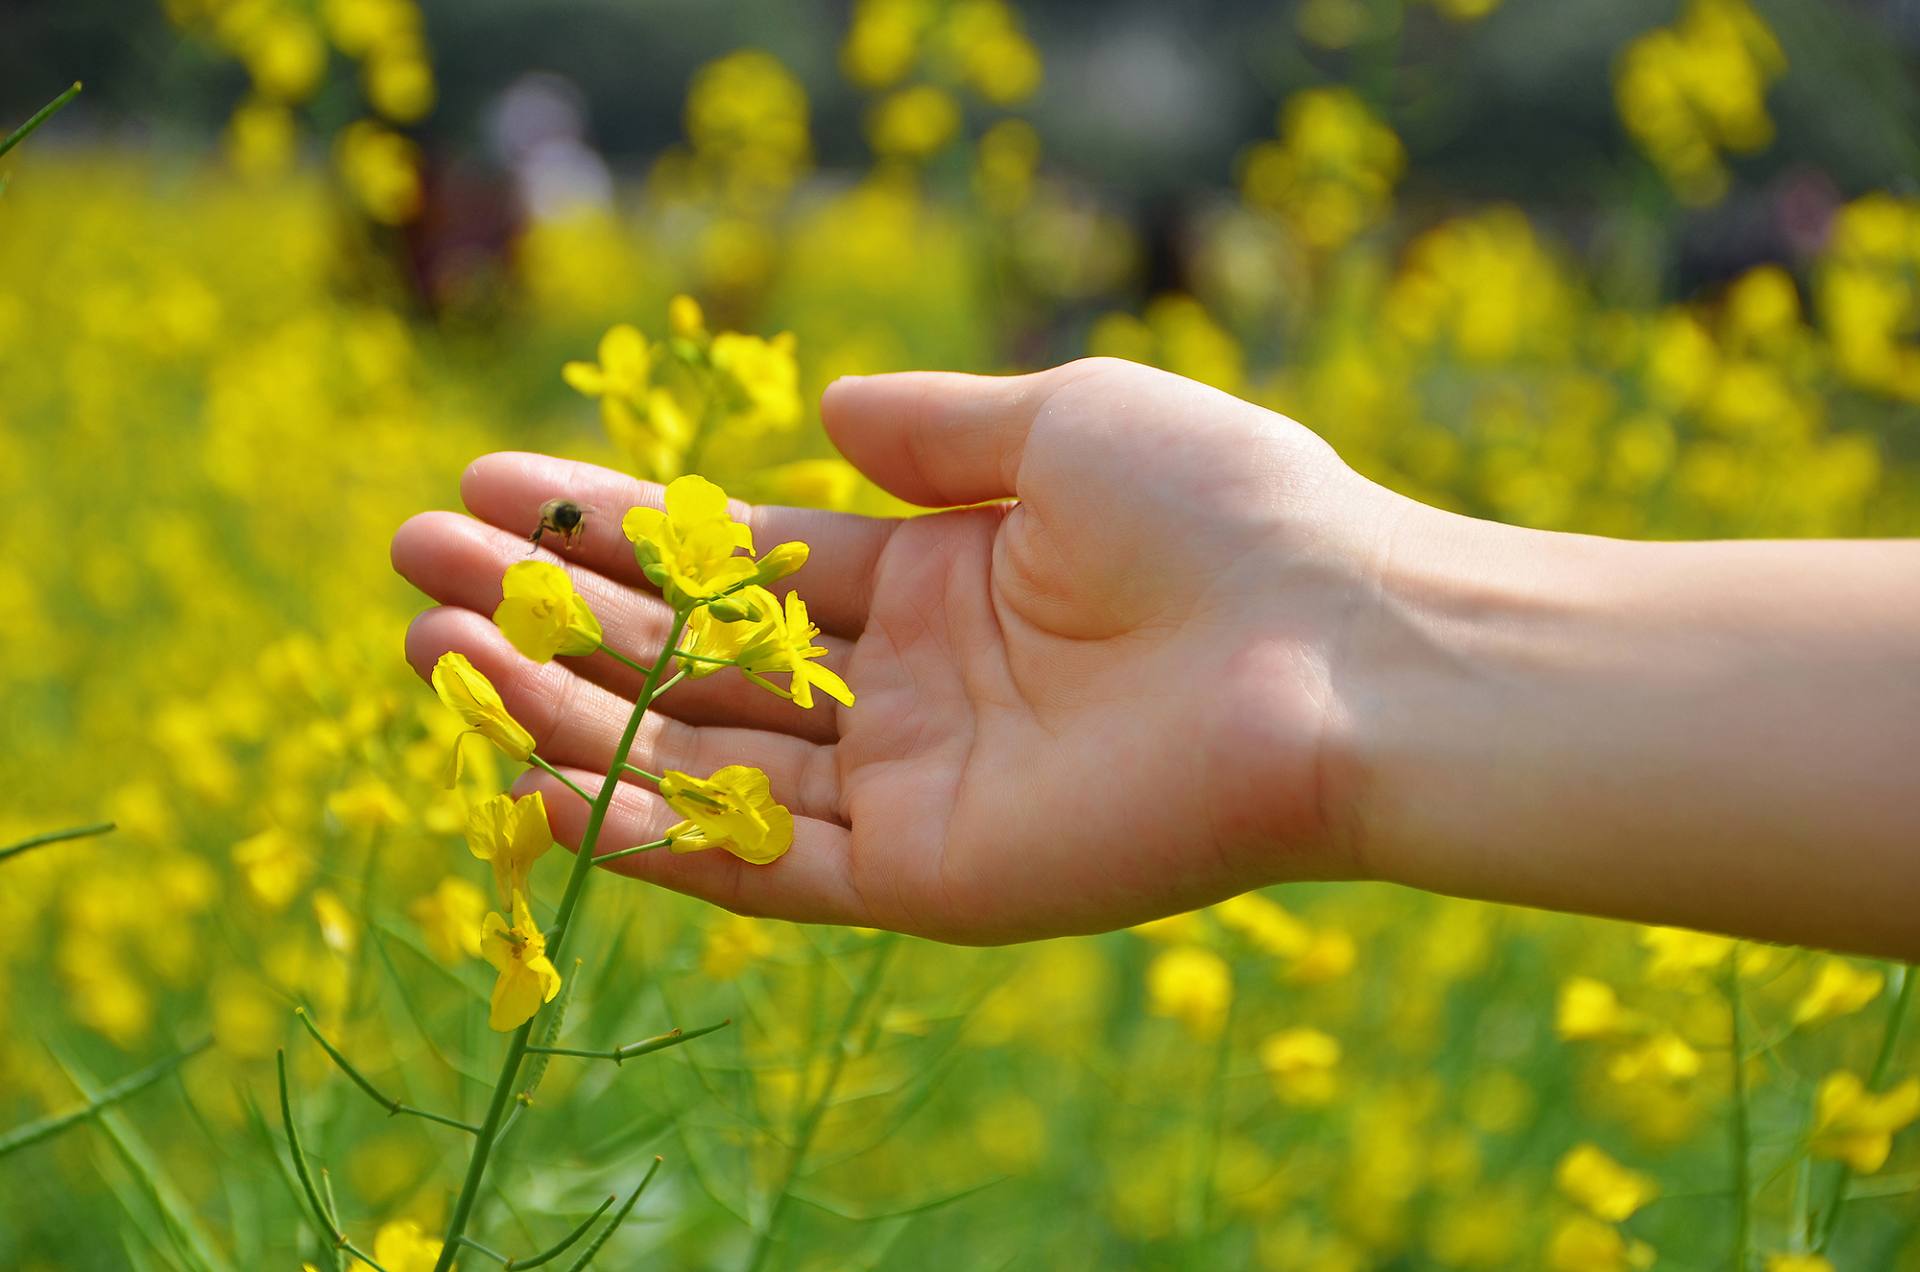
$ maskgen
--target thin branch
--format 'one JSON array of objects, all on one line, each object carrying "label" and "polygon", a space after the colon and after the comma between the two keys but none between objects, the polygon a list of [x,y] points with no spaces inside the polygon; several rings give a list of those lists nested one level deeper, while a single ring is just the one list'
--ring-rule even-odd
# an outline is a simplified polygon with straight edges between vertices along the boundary
[{"label": "thin branch", "polygon": [[540,1254],[524,1259],[515,1258],[508,1260],[506,1267],[511,1270],[527,1269],[540,1266],[558,1257],[578,1241],[617,1199],[615,1195],[609,1195],[591,1214],[556,1244]]},{"label": "thin branch", "polygon": [[61,842],[106,834],[116,830],[116,823],[111,821],[48,832],[38,835],[0,849],[0,862],[37,848]]},{"label": "thin branch", "polygon": [[621,1225],[662,1164],[663,1158],[656,1155],[644,1177],[614,1215],[608,1224],[569,1267],[568,1272],[581,1272],[588,1267],[601,1249]]},{"label": "thin branch", "polygon": [[41,109],[24,124],[15,130],[0,142],[0,157],[16,146],[54,114],[65,106],[82,91],[83,84],[76,80],[70,87]]},{"label": "thin branch", "polygon": [[676,1029],[664,1034],[609,1050],[591,1050],[531,1045],[526,1049],[531,1053],[558,1056],[611,1060],[617,1065],[627,1060],[680,1045],[724,1028],[732,1023],[730,1018],[719,1023],[689,1031]]},{"label": "thin branch", "polygon": [[528,758],[530,762],[552,776],[585,802],[592,804],[593,798],[584,789],[567,777],[548,761],[536,754],[530,754]]},{"label": "thin branch", "polygon": [[295,1014],[310,1034],[340,1069],[376,1103],[387,1109],[390,1116],[407,1114],[474,1134],[480,1129],[474,1124],[407,1104],[387,1096],[374,1087],[321,1032],[304,1007],[296,1007]]},{"label": "thin branch", "polygon": [[52,1137],[74,1125],[92,1118],[111,1105],[134,1095],[158,1083],[186,1062],[211,1046],[212,1039],[208,1038],[133,1073],[102,1089],[78,1109],[24,1124],[0,1135],[0,1157]]},{"label": "thin branch", "polygon": [[355,1246],[339,1228],[333,1215],[324,1205],[311,1176],[291,1108],[287,1078],[285,1053],[283,1048],[276,1050],[276,1060],[279,1098],[284,1127],[296,1174],[318,1226],[334,1248],[342,1250],[379,1272],[388,1272],[383,1266]]},{"label": "thin branch", "polygon": [[512,1261],[509,1257],[495,1250],[472,1238],[464,1235],[458,1239],[460,1244],[465,1246],[505,1267],[512,1267]]},{"label": "thin branch", "polygon": [[594,865],[601,865],[644,852],[653,850],[667,845],[669,841],[665,837],[658,840],[598,855],[593,858]]}]

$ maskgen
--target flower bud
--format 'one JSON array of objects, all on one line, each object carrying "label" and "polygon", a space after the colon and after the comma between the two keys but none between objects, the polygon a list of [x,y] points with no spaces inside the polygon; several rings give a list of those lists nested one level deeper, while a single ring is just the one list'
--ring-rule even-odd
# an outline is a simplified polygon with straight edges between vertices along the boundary
[{"label": "flower bud", "polygon": [[803,567],[809,559],[809,547],[804,541],[790,541],[776,546],[761,557],[756,566],[755,582],[763,586],[793,574]]}]

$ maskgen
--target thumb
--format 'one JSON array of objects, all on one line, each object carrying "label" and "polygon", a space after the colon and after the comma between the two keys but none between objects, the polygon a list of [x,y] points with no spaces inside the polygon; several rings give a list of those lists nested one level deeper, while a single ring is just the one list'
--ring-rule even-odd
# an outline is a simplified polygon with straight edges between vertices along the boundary
[{"label": "thumb", "polygon": [[849,461],[881,486],[907,501],[926,506],[955,506],[1015,496],[1021,458],[1034,417],[1062,382],[1063,367],[1032,374],[1000,377],[944,372],[911,372],[841,378],[828,387],[821,402],[825,430]]}]

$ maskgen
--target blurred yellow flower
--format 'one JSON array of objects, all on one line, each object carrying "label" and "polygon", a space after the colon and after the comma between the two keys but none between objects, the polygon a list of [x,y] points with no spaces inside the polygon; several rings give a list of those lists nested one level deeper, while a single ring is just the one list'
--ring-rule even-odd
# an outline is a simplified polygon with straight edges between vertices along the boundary
[{"label": "blurred yellow flower", "polygon": [[451,875],[442,879],[433,890],[415,899],[408,907],[408,914],[420,928],[429,952],[442,964],[453,965],[463,958],[480,957],[479,935],[488,902],[481,889],[465,879]]},{"label": "blurred yellow flower", "polygon": [[1920,1078],[1911,1078],[1882,1095],[1869,1094],[1860,1078],[1848,1071],[1835,1071],[1824,1079],[1817,1091],[1811,1149],[1816,1156],[1840,1160],[1856,1173],[1869,1174],[1881,1169],[1891,1150],[1892,1136],[1920,1116]]},{"label": "blurred yellow flower", "polygon": [[373,1245],[373,1258],[389,1272],[432,1272],[442,1250],[442,1242],[427,1236],[417,1223],[409,1220],[392,1222],[383,1225],[376,1234]]},{"label": "blurred yellow flower", "polygon": [[1551,1272],[1641,1272],[1654,1264],[1655,1251],[1643,1241],[1627,1239],[1615,1228],[1589,1216],[1576,1214],[1561,1221],[1554,1231],[1547,1248],[1547,1265]]},{"label": "blurred yellow flower", "polygon": [[1658,1186],[1651,1177],[1623,1166],[1595,1145],[1583,1142],[1562,1156],[1555,1173],[1555,1183],[1562,1193],[1600,1219],[1614,1223],[1623,1222],[1658,1195]]},{"label": "blurred yellow flower", "polygon": [[265,909],[273,911],[283,910],[311,877],[316,867],[311,855],[290,833],[278,827],[270,827],[236,844],[232,851],[232,859],[240,871],[250,896]]},{"label": "blurred yellow flower", "polygon": [[487,738],[513,760],[524,762],[532,755],[535,743],[532,735],[508,714],[503,702],[489,680],[474,667],[464,654],[449,651],[439,658],[432,674],[432,684],[442,703],[459,715],[468,728],[454,740],[446,785],[453,786],[460,774],[460,749],[462,740],[470,734],[477,733]]},{"label": "blurred yellow flower", "polygon": [[916,160],[925,159],[945,147],[958,132],[961,121],[959,106],[950,94],[935,85],[922,84],[899,90],[884,98],[870,109],[867,119],[867,134],[874,151],[881,156]]},{"label": "blurred yellow flower", "polygon": [[1613,1056],[1608,1062],[1607,1073],[1610,1080],[1623,1086],[1652,1081],[1681,1082],[1698,1076],[1702,1067],[1701,1055],[1680,1036],[1670,1031],[1663,1031]]},{"label": "blurred yellow flower", "polygon": [[766,773],[748,766],[729,764],[703,780],[671,769],[663,773],[659,788],[662,798],[685,820],[668,829],[665,836],[671,852],[686,853],[719,847],[752,864],[768,864],[783,855],[793,844],[794,822],[790,811],[772,799]]},{"label": "blurred yellow flower", "polygon": [[1337,1070],[1342,1057],[1342,1049],[1337,1039],[1317,1029],[1301,1026],[1278,1032],[1267,1037],[1260,1046],[1259,1059],[1278,1096],[1286,1103],[1313,1106],[1329,1103],[1337,1092]]},{"label": "blurred yellow flower", "polygon": [[516,896],[530,895],[529,878],[532,865],[554,845],[543,795],[538,791],[517,800],[506,794],[495,795],[473,807],[466,829],[466,840],[473,856],[490,863],[501,905],[510,906]]},{"label": "blurred yellow flower", "polygon": [[1334,249],[1383,218],[1390,206],[1391,194],[1405,164],[1405,153],[1395,133],[1374,115],[1357,93],[1346,87],[1304,89],[1287,100],[1280,113],[1278,140],[1259,143],[1242,158],[1240,178],[1243,196],[1249,205],[1279,212],[1309,246],[1320,249]]},{"label": "blurred yellow flower", "polygon": [[646,575],[676,608],[713,598],[754,578],[756,571],[751,557],[735,556],[735,549],[754,550],[751,528],[731,519],[726,492],[705,478],[688,474],[668,484],[664,497],[665,511],[641,507],[630,509],[622,520],[623,531],[634,544],[636,558]]},{"label": "blurred yellow flower", "polygon": [[1765,1272],[1835,1272],[1834,1264],[1821,1255],[1809,1253],[1781,1253],[1768,1256],[1765,1265]]},{"label": "blurred yellow flower", "polygon": [[423,195],[417,147],[409,139],[369,120],[359,120],[340,131],[335,142],[335,162],[345,186],[369,218],[384,225],[401,225],[413,220],[419,210]]},{"label": "blurred yellow flower", "polygon": [[1146,971],[1147,1006],[1150,1013],[1182,1022],[1194,1035],[1203,1039],[1216,1037],[1223,1027],[1232,1001],[1233,989],[1231,969],[1219,955],[1195,944],[1164,950],[1150,962]]},{"label": "blurred yellow flower", "polygon": [[746,916],[721,913],[708,924],[702,945],[700,964],[702,973],[713,980],[731,980],[774,952],[775,943],[766,922]]},{"label": "blurred yellow flower", "polygon": [[499,913],[487,913],[480,935],[481,955],[499,973],[490,1000],[489,1028],[504,1032],[518,1028],[558,994],[563,978],[547,957],[545,937],[532,918],[524,895],[515,895],[512,906],[513,920],[511,927]]},{"label": "blurred yellow flower", "polygon": [[1857,1012],[1878,997],[1885,983],[1885,976],[1877,971],[1858,969],[1845,959],[1829,957],[1822,960],[1813,981],[1796,1002],[1793,1009],[1793,1020],[1796,1025],[1809,1025]]},{"label": "blurred yellow flower", "polygon": [[1585,1041],[1614,1039],[1637,1031],[1641,1026],[1639,1017],[1623,1007],[1614,988],[1593,978],[1576,976],[1563,981],[1558,994],[1555,1022],[1558,1035],[1566,1041]]},{"label": "blurred yellow flower", "polygon": [[800,422],[802,411],[795,337],[789,331],[769,339],[733,332],[723,332],[711,338],[710,361],[731,393],[728,422],[748,434],[792,429]]},{"label": "blurred yellow flower", "polygon": [[622,323],[609,328],[598,343],[597,362],[569,361],[562,366],[562,377],[568,385],[584,395],[600,399],[603,414],[643,409],[650,382],[652,356],[645,336],[634,326]]},{"label": "blurred yellow flower", "polygon": [[496,625],[519,652],[536,662],[547,663],[557,655],[581,656],[599,650],[603,637],[600,623],[584,599],[578,595],[567,572],[556,564],[538,561],[522,561],[508,567],[502,578],[503,599],[492,615]]}]

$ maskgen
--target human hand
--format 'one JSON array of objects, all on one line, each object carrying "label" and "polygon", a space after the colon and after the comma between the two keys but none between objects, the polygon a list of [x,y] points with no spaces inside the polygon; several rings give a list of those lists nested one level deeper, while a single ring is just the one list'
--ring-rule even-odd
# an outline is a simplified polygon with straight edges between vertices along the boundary
[{"label": "human hand", "polygon": [[[1382,540],[1406,503],[1351,473],[1324,443],[1296,423],[1181,378],[1127,363],[1094,359],[1023,377],[917,373],[840,380],[822,402],[827,430],[852,462],[901,498],[935,507],[1018,499],[897,521],[770,507],[736,511],[762,542],[807,539],[812,562],[795,580],[858,704],[805,712],[728,674],[683,682],[646,718],[630,762],[703,774],[727,762],[760,766],[798,818],[794,850],[770,866],[751,867],[725,854],[636,854],[610,867],[748,914],[885,927],[957,942],[985,943],[1108,929],[1204,904],[1275,880],[1353,875],[1335,664],[1366,599]],[[614,648],[646,656],[665,638],[670,612],[644,582],[618,521],[627,506],[660,504],[661,488],[598,468],[536,455],[499,453],[477,461],[463,477],[463,498],[478,520],[432,512],[410,519],[393,540],[395,567],[440,603],[409,630],[407,656],[424,677],[442,652],[458,649],[492,680],[547,756],[590,793],[607,767],[639,677],[604,654],[541,665],[519,657],[486,619],[544,501],[562,495],[596,510],[578,543],[561,553]],[[676,818],[648,788],[623,785],[599,844],[604,852],[653,840]],[[557,836],[577,844],[587,810],[551,776],[529,772],[518,788],[545,790]]]}]

